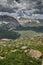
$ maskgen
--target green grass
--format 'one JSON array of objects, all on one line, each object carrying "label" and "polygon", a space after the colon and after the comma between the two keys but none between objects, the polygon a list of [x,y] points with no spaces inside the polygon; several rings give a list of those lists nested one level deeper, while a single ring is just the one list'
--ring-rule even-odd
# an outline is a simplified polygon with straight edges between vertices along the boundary
[{"label": "green grass", "polygon": [[15,31],[18,32],[20,35],[20,37],[25,39],[26,37],[26,39],[34,36],[35,35],[39,34],[34,31],[29,30],[25,30],[23,31]]}]

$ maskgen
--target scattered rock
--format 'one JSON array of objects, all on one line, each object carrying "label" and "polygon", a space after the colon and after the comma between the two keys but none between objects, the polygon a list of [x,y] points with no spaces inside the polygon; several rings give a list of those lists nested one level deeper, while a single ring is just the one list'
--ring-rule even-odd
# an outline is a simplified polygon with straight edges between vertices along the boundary
[{"label": "scattered rock", "polygon": [[27,49],[27,46],[22,46],[21,49],[23,50]]},{"label": "scattered rock", "polygon": [[2,39],[0,40],[6,41],[10,40],[8,39]]},{"label": "scattered rock", "polygon": [[24,50],[24,53],[27,53],[28,51],[29,50]]},{"label": "scattered rock", "polygon": [[16,52],[17,50],[16,48],[15,50],[11,50],[11,52]]},{"label": "scattered rock", "polygon": [[37,20],[36,22],[39,23],[41,22]]},{"label": "scattered rock", "polygon": [[36,58],[40,58],[42,55],[42,53],[40,51],[31,49],[29,53],[32,57]]},{"label": "scattered rock", "polygon": [[0,58],[2,61],[5,57],[0,56]]}]

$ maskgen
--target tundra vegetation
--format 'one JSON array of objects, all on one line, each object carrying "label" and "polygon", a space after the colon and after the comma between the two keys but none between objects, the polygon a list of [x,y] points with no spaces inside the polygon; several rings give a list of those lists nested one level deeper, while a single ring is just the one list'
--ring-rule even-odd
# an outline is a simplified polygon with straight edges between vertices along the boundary
[{"label": "tundra vegetation", "polygon": [[42,65],[43,59],[43,33],[37,33],[33,31],[29,30],[30,31],[26,30],[28,31],[15,31],[18,32],[20,35],[20,37],[16,39],[0,39],[0,64],[3,65],[36,65],[34,64],[38,65]]}]

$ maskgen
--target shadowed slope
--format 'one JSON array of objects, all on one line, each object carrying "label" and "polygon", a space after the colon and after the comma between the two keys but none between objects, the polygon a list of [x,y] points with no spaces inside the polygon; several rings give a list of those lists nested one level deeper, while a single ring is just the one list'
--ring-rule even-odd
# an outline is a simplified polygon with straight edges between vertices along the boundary
[{"label": "shadowed slope", "polygon": [[0,38],[3,38],[14,39],[18,38],[20,35],[19,33],[13,31],[13,29],[17,29],[21,26],[15,18],[5,15],[4,16],[0,16]]},{"label": "shadowed slope", "polygon": [[18,21],[14,18],[10,16],[6,15],[0,15],[0,20],[1,26],[0,24],[1,28],[2,26],[10,28],[14,28],[14,29],[18,28],[17,29],[21,27],[21,26]]}]

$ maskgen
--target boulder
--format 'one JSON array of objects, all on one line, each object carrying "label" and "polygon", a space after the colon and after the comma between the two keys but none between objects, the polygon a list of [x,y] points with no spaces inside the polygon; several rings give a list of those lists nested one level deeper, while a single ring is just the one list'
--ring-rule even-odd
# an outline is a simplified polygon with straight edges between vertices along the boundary
[{"label": "boulder", "polygon": [[31,49],[29,53],[32,57],[36,58],[40,58],[42,55],[42,53],[40,51]]},{"label": "boulder", "polygon": [[6,58],[5,57],[0,56],[1,61],[2,60]]},{"label": "boulder", "polygon": [[12,50],[10,51],[12,52],[16,52],[18,50],[16,49]]},{"label": "boulder", "polygon": [[21,49],[23,50],[27,49],[27,46],[22,46]]},{"label": "boulder", "polygon": [[28,51],[29,50],[24,50],[24,53],[27,53]]}]

